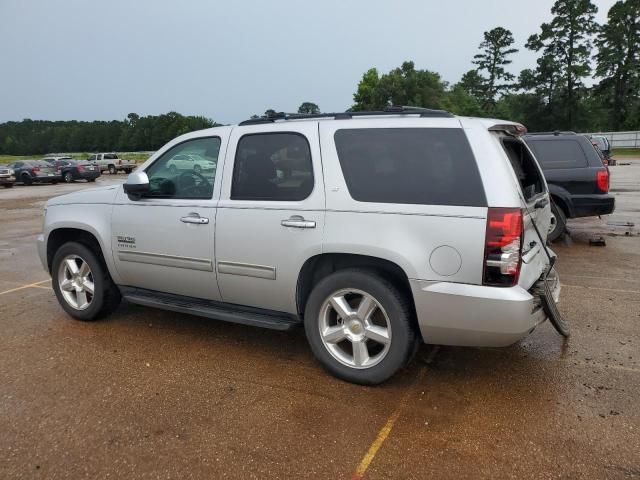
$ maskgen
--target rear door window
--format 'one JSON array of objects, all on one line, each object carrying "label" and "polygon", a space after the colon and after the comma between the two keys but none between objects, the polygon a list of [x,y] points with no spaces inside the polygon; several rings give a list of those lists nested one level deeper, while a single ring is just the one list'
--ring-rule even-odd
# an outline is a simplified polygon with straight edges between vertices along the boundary
[{"label": "rear door window", "polygon": [[334,138],[340,164],[351,198],[361,202],[437,205],[472,206],[486,206],[486,199],[480,175],[468,141],[462,129],[452,128],[377,128],[373,129],[343,129],[336,131]]},{"label": "rear door window", "polygon": [[247,134],[241,137],[238,143],[234,167],[231,194],[231,200],[282,201],[301,201],[307,198],[312,192],[314,184],[312,161],[309,143],[306,137],[298,133],[290,132],[275,132],[273,133]]},{"label": "rear door window", "polygon": [[583,149],[579,142],[575,139],[546,139],[534,140],[528,139],[527,142],[535,154],[543,169],[551,169],[582,168],[588,165],[587,158]]}]

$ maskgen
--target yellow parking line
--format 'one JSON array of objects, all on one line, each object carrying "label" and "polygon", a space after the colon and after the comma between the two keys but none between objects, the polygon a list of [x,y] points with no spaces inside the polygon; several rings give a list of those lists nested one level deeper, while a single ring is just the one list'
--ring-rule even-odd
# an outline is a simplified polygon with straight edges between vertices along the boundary
[{"label": "yellow parking line", "polygon": [[422,368],[415,380],[407,390],[396,408],[388,418],[384,425],[380,430],[356,469],[352,475],[352,480],[361,480],[366,472],[368,468],[386,439],[389,435],[401,413],[402,409],[413,392],[413,387],[423,379],[426,368]]},{"label": "yellow parking line", "polygon": [[51,281],[49,279],[41,281],[26,285],[0,292],[0,295],[2,295],[10,293],[28,288],[38,288],[39,285],[43,283]]},{"label": "yellow parking line", "polygon": [[36,288],[48,290],[52,290],[52,288],[51,286],[35,285],[30,286],[33,288]]}]

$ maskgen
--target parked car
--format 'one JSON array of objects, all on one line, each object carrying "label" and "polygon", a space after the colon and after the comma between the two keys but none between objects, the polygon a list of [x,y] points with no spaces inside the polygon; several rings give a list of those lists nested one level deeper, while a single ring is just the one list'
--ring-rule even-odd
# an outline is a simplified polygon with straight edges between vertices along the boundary
[{"label": "parked car", "polygon": [[75,180],[86,180],[89,182],[94,182],[101,174],[99,167],[85,161],[78,161],[70,159],[62,159],[60,160],[47,161],[52,165],[56,167],[60,170],[64,182],[69,183],[73,182]]},{"label": "parked car", "polygon": [[592,144],[600,150],[604,156],[607,165],[615,165],[615,161],[611,157],[611,148],[610,143],[607,137],[599,135],[587,135]]},{"label": "parked car", "polygon": [[192,170],[195,172],[199,173],[203,171],[208,171],[215,170],[217,158],[215,161],[206,159],[194,154],[185,154],[177,154],[167,162],[167,168],[173,172],[180,170]]},{"label": "parked car", "polygon": [[122,171],[128,174],[132,172],[136,167],[136,163],[125,159],[121,159],[114,153],[98,153],[90,156],[88,161],[93,164],[99,166],[101,173],[107,171],[111,174],[115,174]]},{"label": "parked car", "polygon": [[[420,341],[444,345],[507,346],[526,336],[547,318],[537,292],[554,255],[544,247],[551,218],[547,185],[534,157],[519,136],[525,128],[512,122],[456,117],[446,112],[402,107],[383,112],[359,112],[252,120],[186,134],[168,143],[130,175],[125,184],[77,192],[49,200],[38,250],[43,266],[51,274],[54,291],[64,311],[78,320],[95,320],[114,311],[122,297],[142,305],[283,331],[303,323],[311,350],[326,369],[342,379],[363,384],[381,383],[406,364]],[[178,154],[195,154],[216,164],[214,171],[170,171],[167,166]],[[556,275],[551,271],[553,297],[557,302],[560,286]]]},{"label": "parked car", "polygon": [[530,134],[524,137],[527,144],[533,151],[543,170],[552,200],[552,225],[548,241],[555,241],[565,232],[567,219],[572,218],[604,215],[612,213],[615,207],[614,197],[609,194],[609,171],[587,137],[570,132],[556,132],[552,133]]},{"label": "parked car", "polygon": [[41,160],[20,160],[7,165],[15,171],[16,182],[20,182],[26,185],[30,185],[34,183],[51,183],[55,184],[62,180],[60,170],[46,162]]},{"label": "parked car", "polygon": [[15,177],[15,173],[13,169],[3,165],[0,165],[0,184],[5,188],[9,188],[13,187],[16,179]]},{"label": "parked car", "polygon": [[45,157],[42,160],[52,163],[56,161],[63,160],[72,160],[74,159],[70,156],[66,155],[67,156],[61,156],[49,155]]}]

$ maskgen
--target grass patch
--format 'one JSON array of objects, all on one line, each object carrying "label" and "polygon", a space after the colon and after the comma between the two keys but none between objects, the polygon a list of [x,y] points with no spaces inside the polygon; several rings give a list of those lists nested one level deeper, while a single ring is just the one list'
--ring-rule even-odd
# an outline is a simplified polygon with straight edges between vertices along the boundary
[{"label": "grass patch", "polygon": [[[129,152],[117,153],[120,158],[138,163],[142,163],[148,159],[153,152]],[[20,160],[38,160],[44,158],[44,155],[26,155],[22,156],[4,155],[0,155],[0,165],[8,164]],[[76,152],[74,153],[66,153],[65,156],[70,156],[76,160],[86,160],[90,157],[91,153],[87,152]]]},{"label": "grass patch", "polygon": [[628,148],[626,149],[616,149],[612,150],[612,157],[636,157],[640,158],[640,148]]}]

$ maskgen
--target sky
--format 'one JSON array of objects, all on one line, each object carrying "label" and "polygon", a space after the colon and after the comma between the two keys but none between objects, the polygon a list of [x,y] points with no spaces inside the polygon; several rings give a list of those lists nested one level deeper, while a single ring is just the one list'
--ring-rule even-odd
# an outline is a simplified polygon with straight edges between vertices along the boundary
[{"label": "sky", "polygon": [[[123,119],[130,111],[146,116],[175,111],[187,115],[203,115],[222,123],[234,123],[271,108],[280,111],[294,112],[303,101],[313,101],[324,111],[343,111],[353,103],[353,94],[363,73],[373,66],[383,73],[410,59],[420,68],[439,72],[446,81],[454,83],[469,69],[484,32],[499,25],[512,31],[520,52],[513,57],[512,73],[535,65],[536,54],[523,48],[529,35],[538,32],[540,24],[551,19],[552,0],[119,0],[0,0],[0,122],[25,118],[51,120],[102,120]],[[615,0],[595,0],[599,9],[597,20],[602,23]]]}]

